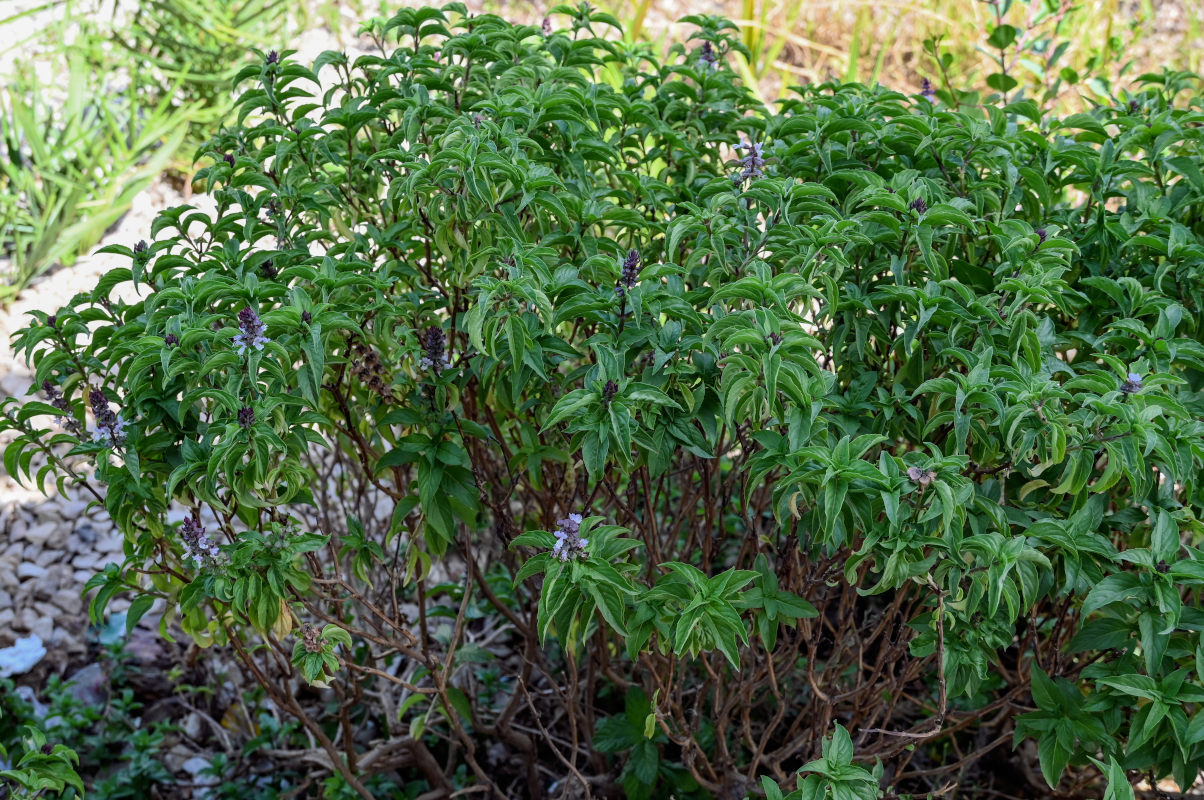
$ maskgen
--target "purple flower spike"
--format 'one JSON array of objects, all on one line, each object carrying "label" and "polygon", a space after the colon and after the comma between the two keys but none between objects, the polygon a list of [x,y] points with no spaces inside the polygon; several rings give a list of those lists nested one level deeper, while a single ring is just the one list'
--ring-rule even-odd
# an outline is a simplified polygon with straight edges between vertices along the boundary
[{"label": "purple flower spike", "polygon": [[421,337],[421,343],[424,353],[419,363],[422,369],[433,371],[437,376],[451,366],[449,357],[446,351],[446,335],[439,326],[430,326]]},{"label": "purple flower spike", "polygon": [[559,528],[553,533],[557,540],[552,551],[552,556],[566,563],[576,558],[589,558],[585,550],[590,541],[579,536],[580,525],[583,520],[582,514],[571,514],[566,518],[558,521]]},{"label": "purple flower spike", "polygon": [[746,140],[740,144],[736,145],[735,149],[745,151],[744,155],[740,158],[741,170],[734,179],[736,183],[763,176],[763,168],[766,162],[763,156],[764,143]]},{"label": "purple flower spike", "polygon": [[616,292],[620,298],[624,297],[627,291],[635,286],[639,279],[640,265],[641,258],[637,250],[631,249],[622,264],[620,277]]},{"label": "purple flower spike", "polygon": [[1120,391],[1125,394],[1135,394],[1141,391],[1143,387],[1143,377],[1137,373],[1131,372],[1127,374],[1126,379],[1121,386]]},{"label": "purple flower spike", "polygon": [[220,551],[216,543],[206,535],[205,529],[200,523],[199,519],[194,516],[185,520],[181,528],[181,536],[185,557],[193,560],[198,567],[213,566],[217,563]]},{"label": "purple flower spike", "polygon": [[233,342],[239,349],[239,354],[243,355],[248,348],[262,350],[264,345],[270,341],[264,334],[266,328],[255,311],[248,307],[238,314],[240,333],[234,337]]},{"label": "purple flower spike", "polygon": [[127,423],[121,416],[113,411],[105,394],[100,389],[92,388],[89,393],[89,403],[96,419],[96,428],[92,441],[99,442],[108,447],[119,447],[124,443],[125,439],[124,429]]}]

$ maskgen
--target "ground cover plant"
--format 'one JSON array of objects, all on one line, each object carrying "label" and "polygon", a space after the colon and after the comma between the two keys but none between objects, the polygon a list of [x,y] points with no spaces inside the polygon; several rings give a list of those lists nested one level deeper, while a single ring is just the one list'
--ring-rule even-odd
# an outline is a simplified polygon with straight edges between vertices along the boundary
[{"label": "ground cover plant", "polygon": [[[1071,797],[1133,796],[1136,780],[1171,777],[1186,789],[1204,762],[1201,513],[1202,128],[1194,75],[1159,73],[1110,105],[1061,119],[1003,83],[984,99],[939,87],[916,97],[855,84],[799,87],[775,109],[763,107],[730,69],[743,44],[730,22],[691,16],[696,34],[661,61],[647,46],[620,43],[613,19],[586,6],[557,8],[544,26],[521,26],[454,6],[401,12],[367,26],[377,51],[354,61],[330,51],[309,66],[273,50],[239,74],[239,123],[211,140],[196,182],[217,201],[212,216],[185,205],[162,212],[151,241],[113,247],[131,260],[57,313],[39,313],[15,341],[36,367],[36,397],[3,400],[7,471],[34,480],[82,481],[127,535],[127,559],[93,579],[95,617],[118,592],[134,596],[129,625],[163,599],[162,632],[233,647],[272,705],[296,716],[334,795],[447,797],[464,788],[493,797],[779,797],[1028,796],[1048,785]],[[142,294],[134,304],[112,298],[112,288],[131,281]]]}]

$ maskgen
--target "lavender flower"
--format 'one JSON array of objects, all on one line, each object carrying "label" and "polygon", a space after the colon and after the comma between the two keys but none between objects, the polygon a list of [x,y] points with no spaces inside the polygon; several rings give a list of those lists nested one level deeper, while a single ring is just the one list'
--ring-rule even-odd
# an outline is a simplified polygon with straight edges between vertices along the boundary
[{"label": "lavender flower", "polygon": [[767,338],[773,346],[779,345],[783,342],[783,337],[775,332],[770,332]]},{"label": "lavender flower", "polygon": [[640,269],[640,255],[637,250],[633,249],[629,251],[622,264],[619,282],[616,288],[617,295],[621,298],[625,296],[627,290],[634,287],[638,281]]},{"label": "lavender flower", "polygon": [[234,155],[228,153],[223,155],[223,159],[229,166],[234,167],[235,165],[235,159]]},{"label": "lavender flower", "polygon": [[93,441],[101,443],[108,447],[119,447],[124,443],[125,439],[124,429],[127,423],[120,415],[113,412],[105,395],[100,389],[92,388],[89,393],[89,402],[93,413],[96,419],[96,430],[93,437]]},{"label": "lavender flower", "polygon": [[570,514],[567,518],[558,521],[559,528],[553,533],[557,540],[552,551],[552,555],[563,562],[567,562],[578,557],[589,557],[585,550],[590,540],[581,537],[579,530],[583,518],[581,514]]},{"label": "lavender flower", "polygon": [[702,46],[699,57],[700,63],[705,70],[712,70],[717,69],[718,59],[717,55],[711,42],[705,41]]},{"label": "lavender flower", "polygon": [[736,145],[735,149],[746,151],[744,155],[740,158],[741,170],[734,178],[734,183],[741,183],[747,180],[763,176],[763,168],[766,162],[763,156],[763,142],[758,142],[746,140],[740,144]]},{"label": "lavender flower", "polygon": [[257,350],[262,350],[264,345],[270,341],[264,334],[266,328],[255,311],[248,306],[237,315],[241,332],[233,338],[233,342],[239,349],[239,355],[243,354],[247,349],[252,347]]},{"label": "lavender flower", "polygon": [[312,314],[307,310],[303,310],[301,315],[301,319],[303,323],[308,325],[312,320]]},{"label": "lavender flower", "polygon": [[148,244],[145,240],[141,240],[134,245],[133,252],[137,255],[141,255],[147,253],[149,248]]},{"label": "lavender flower", "polygon": [[57,315],[49,315],[46,322],[47,325],[52,328],[57,328],[57,322],[58,320]]},{"label": "lavender flower", "polygon": [[1126,379],[1120,387],[1120,391],[1125,394],[1135,394],[1141,391],[1143,387],[1143,379],[1141,374],[1131,372],[1127,374]]},{"label": "lavender flower", "polygon": [[909,208],[916,211],[917,213],[921,215],[927,212],[928,207],[925,201],[921,198],[917,198],[910,203]]},{"label": "lavender flower", "polygon": [[238,425],[244,429],[248,429],[255,423],[255,414],[252,408],[245,406],[240,408],[237,414]]},{"label": "lavender flower", "polygon": [[552,31],[553,31],[551,22],[549,17],[545,16],[542,21],[541,28],[542,31],[545,36],[551,35]]},{"label": "lavender flower", "polygon": [[199,518],[193,517],[185,519],[181,529],[181,536],[185,557],[193,560],[198,567],[216,565],[220,552],[216,543],[206,535],[205,528],[200,525]]},{"label": "lavender flower", "polygon": [[438,326],[430,326],[421,337],[421,345],[425,354],[419,362],[421,368],[432,371],[437,375],[451,366],[446,350],[446,338],[442,329]]},{"label": "lavender flower", "polygon": [[271,65],[277,64],[279,61],[279,56],[276,50],[271,50],[266,57],[266,64]]},{"label": "lavender flower", "polygon": [[936,93],[929,79],[924,77],[922,80],[920,95],[931,101],[935,99]]},{"label": "lavender flower", "polygon": [[167,347],[174,347],[179,344],[179,340],[177,336],[173,333],[168,333],[163,337],[164,343]]},{"label": "lavender flower", "polygon": [[48,397],[50,405],[63,412],[63,416],[56,417],[55,423],[63,427],[69,432],[77,436],[82,432],[81,426],[72,413],[72,409],[61,391],[48,380],[44,380],[41,387]]},{"label": "lavender flower", "polygon": [[275,268],[273,260],[269,259],[261,264],[260,269],[265,278],[269,280],[275,280],[278,275],[278,270]]}]

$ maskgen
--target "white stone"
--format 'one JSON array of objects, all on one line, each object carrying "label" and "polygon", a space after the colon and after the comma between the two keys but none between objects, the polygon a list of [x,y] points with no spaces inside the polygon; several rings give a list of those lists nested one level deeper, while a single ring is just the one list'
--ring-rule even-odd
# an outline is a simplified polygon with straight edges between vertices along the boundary
[{"label": "white stone", "polygon": [[[53,536],[63,528],[61,522],[50,521],[44,522],[28,529],[24,533],[24,539],[31,543],[43,545]],[[53,537],[57,539],[60,537]]]},{"label": "white stone", "polygon": [[88,501],[84,500],[75,500],[64,504],[59,508],[62,519],[73,520],[84,514],[87,509]]},{"label": "white stone", "polygon": [[44,641],[52,643],[56,643],[61,638],[55,630],[53,616],[45,615],[40,615],[30,628],[32,634],[39,637]]},{"label": "white stone", "polygon": [[47,567],[61,558],[63,554],[60,550],[53,548],[43,550],[35,556],[34,563],[40,566]]},{"label": "white stone", "polygon": [[92,550],[77,555],[70,561],[75,570],[97,570],[102,563],[103,557]]},{"label": "white stone", "polygon": [[18,639],[11,647],[0,649],[0,677],[7,677],[24,674],[34,667],[46,654],[46,650],[40,637],[36,634],[32,636]]},{"label": "white stone", "polygon": [[110,553],[119,554],[123,552],[124,539],[118,532],[111,532],[98,538],[94,546],[97,552],[102,553]]},{"label": "white stone", "polygon": [[43,566],[27,562],[22,562],[17,569],[17,574],[18,578],[33,578],[37,579],[44,578],[47,573],[47,569]]}]

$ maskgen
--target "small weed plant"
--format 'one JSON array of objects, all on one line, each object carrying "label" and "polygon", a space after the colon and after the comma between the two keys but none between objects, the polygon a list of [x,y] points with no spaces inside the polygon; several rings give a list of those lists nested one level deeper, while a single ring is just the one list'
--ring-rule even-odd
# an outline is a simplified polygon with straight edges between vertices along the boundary
[{"label": "small weed plant", "polygon": [[[1131,797],[1130,780],[1170,777],[1186,790],[1204,764],[1202,467],[1204,396],[1204,115],[1190,74],[1145,75],[1139,91],[1088,112],[1058,119],[1004,80],[980,103],[939,90],[912,97],[855,84],[798,87],[774,109],[762,106],[731,71],[744,46],[730,22],[696,15],[693,37],[660,59],[646,46],[624,44],[608,15],[560,6],[543,26],[521,26],[454,6],[403,12],[365,27],[376,50],[353,61],[329,51],[307,65],[274,51],[239,73],[239,123],[213,139],[197,181],[217,204],[214,214],[181,205],[158,216],[152,241],[108,248],[130,260],[55,314],[39,313],[15,341],[36,367],[35,397],[4,400],[5,468],[34,481],[82,482],[126,534],[126,559],[93,579],[95,617],[117,593],[133,596],[130,623],[163,599],[165,633],[177,626],[201,645],[230,645],[275,707],[297,718],[332,795],[690,798],[922,796],[956,783],[966,794],[1095,796]],[[114,299],[121,284],[137,288],[135,303]]]}]

